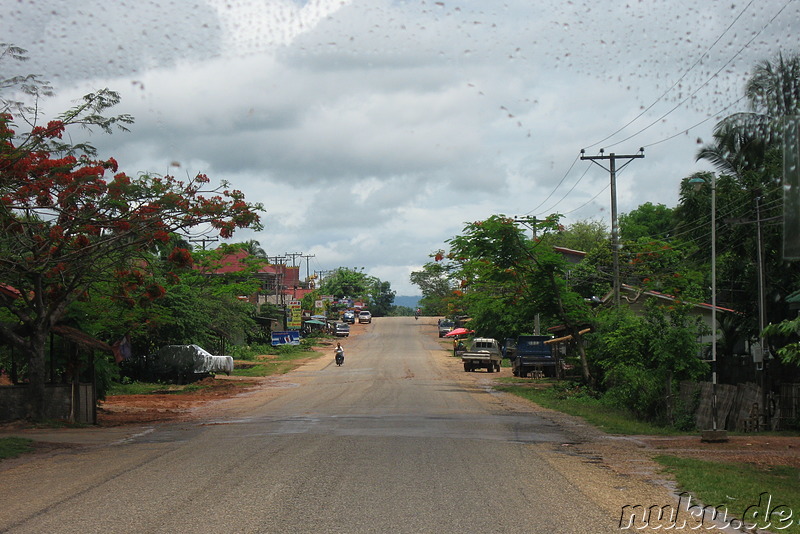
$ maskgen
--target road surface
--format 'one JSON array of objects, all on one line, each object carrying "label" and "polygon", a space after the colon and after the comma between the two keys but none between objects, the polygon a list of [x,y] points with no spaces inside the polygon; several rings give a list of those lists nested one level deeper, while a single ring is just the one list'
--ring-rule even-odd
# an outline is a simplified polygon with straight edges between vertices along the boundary
[{"label": "road surface", "polygon": [[[343,340],[347,356],[343,367],[334,366],[332,354],[283,377],[281,391],[251,404],[248,410],[206,421],[156,426],[109,445],[63,451],[0,467],[0,532],[28,533],[201,532],[343,532],[470,532],[585,533],[618,532],[619,514],[610,506],[598,506],[598,486],[581,483],[586,461],[557,452],[575,440],[573,435],[531,410],[512,410],[502,402],[501,395],[481,386],[482,372],[456,374],[431,319],[377,318],[369,325],[354,325],[361,335]],[[578,469],[571,476],[564,465]]]}]

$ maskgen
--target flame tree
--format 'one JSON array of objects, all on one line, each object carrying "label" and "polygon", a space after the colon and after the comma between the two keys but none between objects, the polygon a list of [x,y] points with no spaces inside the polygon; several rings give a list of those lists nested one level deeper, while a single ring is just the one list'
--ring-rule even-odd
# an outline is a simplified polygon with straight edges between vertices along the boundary
[{"label": "flame tree", "polygon": [[[65,315],[70,304],[109,289],[112,299],[131,307],[163,296],[166,290],[151,275],[148,251],[170,240],[170,235],[206,223],[224,237],[230,237],[236,228],[260,228],[258,212],[263,207],[245,202],[242,192],[228,189],[226,183],[214,187],[203,173],[183,181],[171,176],[143,174],[133,177],[119,170],[115,159],[98,159],[92,146],[65,142],[65,134],[72,126],[98,127],[106,131],[133,121],[129,116],[105,117],[101,113],[119,102],[119,95],[106,89],[86,96],[77,106],[47,124],[38,123],[38,112],[31,116],[25,113],[31,109],[13,105],[4,97],[0,125],[0,300],[0,307],[6,310],[0,322],[0,338],[18,352],[27,363],[30,386],[26,409],[29,419],[44,418],[45,350],[47,339]],[[169,261],[178,268],[191,262],[189,251],[176,247],[169,254]]]}]

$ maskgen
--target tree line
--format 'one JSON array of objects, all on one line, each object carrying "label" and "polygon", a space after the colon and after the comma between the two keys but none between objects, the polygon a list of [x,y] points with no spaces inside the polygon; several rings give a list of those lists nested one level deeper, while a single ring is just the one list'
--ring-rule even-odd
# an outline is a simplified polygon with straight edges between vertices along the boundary
[{"label": "tree line", "polygon": [[[721,359],[735,360],[738,341],[756,342],[765,335],[776,358],[774,376],[796,372],[800,356],[800,321],[788,297],[800,288],[800,265],[782,253],[787,242],[800,236],[784,233],[784,223],[800,214],[784,210],[784,194],[800,194],[785,185],[795,169],[784,168],[785,129],[800,112],[800,55],[767,59],[756,65],[744,91],[750,110],[726,117],[715,126],[712,142],[700,149],[695,158],[710,162],[716,170],[674,179],[680,196],[676,207],[647,203],[619,217],[619,260],[622,285],[671,297],[665,305],[649,304],[643,314],[634,314],[629,308],[597,305],[612,290],[612,244],[608,230],[601,221],[583,220],[564,227],[560,213],[520,223],[502,214],[466,224],[461,234],[446,241],[446,248],[432,253],[429,261],[409,278],[422,292],[421,306],[426,314],[469,317],[469,325],[478,333],[501,339],[531,332],[538,317],[543,329],[557,326],[561,335],[571,336],[571,352],[584,384],[651,420],[675,420],[674,406],[669,406],[679,380],[697,380],[708,376],[708,365],[697,355],[709,348],[699,345],[698,335],[710,333],[689,312],[693,304],[711,302],[711,224],[716,224],[717,305],[733,312],[719,315],[717,327]],[[585,252],[581,262],[572,264],[558,247]],[[759,301],[759,272],[763,272],[765,305]],[[716,218],[711,220],[712,183],[716,197]],[[760,330],[759,313],[763,309],[766,316],[766,331]]]}]

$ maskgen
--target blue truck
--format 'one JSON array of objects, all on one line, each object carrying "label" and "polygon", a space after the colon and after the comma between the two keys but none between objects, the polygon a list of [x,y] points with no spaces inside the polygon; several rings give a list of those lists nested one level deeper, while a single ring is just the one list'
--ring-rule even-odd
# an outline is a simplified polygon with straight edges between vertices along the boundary
[{"label": "blue truck", "polygon": [[544,343],[553,337],[542,335],[520,335],[514,344],[506,343],[506,355],[511,361],[513,375],[521,378],[535,372],[537,376],[557,376],[557,359],[554,355],[549,344]]}]

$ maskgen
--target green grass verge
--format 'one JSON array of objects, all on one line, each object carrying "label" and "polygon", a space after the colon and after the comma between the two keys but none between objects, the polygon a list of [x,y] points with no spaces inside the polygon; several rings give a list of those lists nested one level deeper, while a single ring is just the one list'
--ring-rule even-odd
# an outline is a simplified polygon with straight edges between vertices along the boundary
[{"label": "green grass verge", "polygon": [[[727,509],[729,515],[743,521],[748,525],[758,524],[762,528],[775,532],[784,532],[792,534],[800,534],[800,469],[784,466],[769,468],[762,468],[752,465],[738,463],[734,464],[668,456],[659,456],[654,459],[666,468],[665,470],[673,475],[681,490],[688,492],[705,505],[715,507],[721,506],[720,510]],[[774,512],[790,513],[792,517],[786,517],[781,523],[781,517]],[[768,502],[771,498],[769,509],[773,514],[771,519],[766,519]],[[771,526],[766,526],[766,522],[771,522]]]},{"label": "green grass verge", "polygon": [[141,382],[135,381],[128,383],[113,383],[109,389],[106,395],[136,395],[159,394],[179,394],[192,393],[206,388],[209,386],[197,383],[187,384],[169,384],[157,382]]},{"label": "green grass verge", "polygon": [[637,420],[628,412],[608,405],[601,400],[588,396],[565,396],[552,387],[552,383],[538,381],[534,387],[530,379],[500,378],[500,382],[504,384],[495,387],[499,390],[505,391],[532,401],[546,408],[552,409],[583,418],[589,423],[610,434],[633,435],[678,435],[683,433],[673,429],[661,427]]},{"label": "green grass verge", "polygon": [[267,359],[258,360],[251,365],[245,366],[235,367],[232,373],[234,376],[259,377],[286,374],[299,366],[302,360],[319,357],[323,354],[322,353],[303,350],[283,350],[278,354]]},{"label": "green grass verge", "polygon": [[14,437],[6,437],[4,438],[0,438],[0,460],[10,458],[14,458],[22,454],[33,450],[32,444],[32,440],[24,438]]}]

